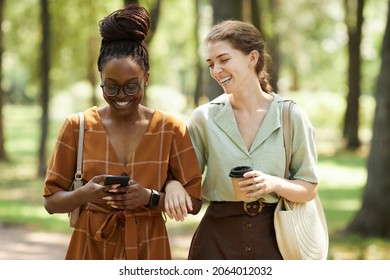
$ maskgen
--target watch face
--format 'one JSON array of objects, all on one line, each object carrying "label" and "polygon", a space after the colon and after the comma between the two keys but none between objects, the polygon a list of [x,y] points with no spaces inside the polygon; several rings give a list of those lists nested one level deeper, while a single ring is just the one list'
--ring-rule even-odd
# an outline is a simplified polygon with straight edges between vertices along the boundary
[{"label": "watch face", "polygon": [[158,192],[154,190],[152,190],[152,191],[149,204],[149,208],[156,208],[158,205],[159,204],[160,196]]}]

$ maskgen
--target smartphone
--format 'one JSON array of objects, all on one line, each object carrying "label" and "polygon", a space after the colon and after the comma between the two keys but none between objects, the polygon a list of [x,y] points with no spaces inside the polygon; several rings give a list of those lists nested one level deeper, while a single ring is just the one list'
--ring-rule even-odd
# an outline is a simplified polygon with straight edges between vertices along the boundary
[{"label": "smartphone", "polygon": [[104,185],[108,185],[119,184],[122,186],[127,186],[130,178],[127,176],[108,176],[105,178]]}]

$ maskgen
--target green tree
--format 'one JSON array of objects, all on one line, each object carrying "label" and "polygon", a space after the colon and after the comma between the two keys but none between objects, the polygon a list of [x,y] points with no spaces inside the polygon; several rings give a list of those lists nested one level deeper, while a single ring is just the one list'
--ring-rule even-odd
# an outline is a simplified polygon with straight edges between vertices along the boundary
[{"label": "green tree", "polygon": [[368,158],[367,169],[368,176],[363,195],[362,206],[352,221],[346,229],[346,233],[357,233],[366,236],[373,236],[386,238],[390,238],[390,176],[388,175],[390,168],[390,104],[390,8],[390,2],[389,0],[387,14],[387,23],[382,45],[381,56],[381,66],[376,89],[376,107],[370,153]]},{"label": "green tree", "polygon": [[[278,92],[278,88],[277,83],[279,78],[280,60],[280,37],[279,32],[277,28],[277,24],[279,15],[279,4],[280,0],[268,0],[264,2],[256,0],[244,0],[243,5],[243,17],[244,21],[251,22],[254,26],[258,28],[263,36],[265,41],[267,44],[268,51],[270,55],[270,61],[268,61],[268,68],[267,70],[270,75],[271,80],[270,78],[269,82],[274,92]],[[266,20],[262,19],[268,17],[268,25]],[[251,15],[247,15],[249,10]]]},{"label": "green tree", "polygon": [[345,113],[343,135],[346,141],[346,148],[353,150],[359,148],[361,143],[360,142],[358,134],[359,126],[359,98],[361,94],[361,88],[360,84],[361,78],[361,60],[360,47],[362,36],[362,28],[364,19],[363,15],[364,5],[364,0],[344,0],[345,10],[345,19],[348,32],[348,76],[347,74],[348,82],[347,107]]},{"label": "green tree", "polygon": [[39,155],[38,176],[44,176],[46,172],[46,167],[47,147],[46,147],[48,131],[49,123],[49,100],[50,82],[49,78],[50,64],[50,17],[48,0],[40,0],[41,10],[42,43],[41,44],[41,101],[42,112],[41,121],[41,133],[39,151]]},{"label": "green tree", "polygon": [[[3,120],[4,96],[4,90],[2,86],[3,74],[2,68],[3,68],[2,58],[3,56],[3,32],[4,31],[0,30],[0,160],[5,161],[8,159],[5,149],[5,142],[4,131]],[[5,4],[5,0],[0,0],[0,26],[3,21],[4,9]]]},{"label": "green tree", "polygon": [[[200,60],[200,55],[197,55],[195,59],[196,59],[195,63],[196,71],[196,80],[194,92],[193,97],[194,95],[194,105],[196,106],[200,105],[200,99],[202,96],[206,96],[203,85],[204,85],[204,73],[202,63],[203,61]],[[201,41],[199,33],[200,28],[200,24],[199,17],[200,19],[199,10],[200,5],[199,0],[195,0],[195,21],[194,36],[195,40],[194,44],[197,51]]]}]

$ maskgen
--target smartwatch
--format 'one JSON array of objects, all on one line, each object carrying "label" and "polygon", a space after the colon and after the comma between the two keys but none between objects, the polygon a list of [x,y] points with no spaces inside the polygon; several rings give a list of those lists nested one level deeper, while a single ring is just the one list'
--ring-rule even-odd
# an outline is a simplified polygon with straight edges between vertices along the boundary
[{"label": "smartwatch", "polygon": [[157,207],[159,203],[160,198],[160,194],[156,191],[157,190],[151,189],[151,193],[149,203],[150,204],[146,205],[147,208],[152,209]]}]

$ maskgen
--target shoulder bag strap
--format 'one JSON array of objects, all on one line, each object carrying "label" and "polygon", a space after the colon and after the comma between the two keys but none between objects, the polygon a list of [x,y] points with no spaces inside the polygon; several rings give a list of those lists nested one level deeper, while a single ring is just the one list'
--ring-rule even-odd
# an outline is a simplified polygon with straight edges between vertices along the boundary
[{"label": "shoulder bag strap", "polygon": [[284,140],[284,144],[286,151],[285,155],[286,159],[285,176],[285,178],[289,178],[288,177],[290,162],[291,153],[290,146],[290,140],[291,122],[290,117],[292,108],[295,103],[294,101],[290,100],[286,100],[283,104],[283,113],[282,111],[283,117],[283,128]]},{"label": "shoulder bag strap", "polygon": [[79,138],[78,142],[77,161],[77,165],[76,169],[75,178],[76,180],[81,181],[82,179],[82,171],[83,153],[83,149],[84,129],[84,116],[82,112],[78,112],[79,120]]}]

